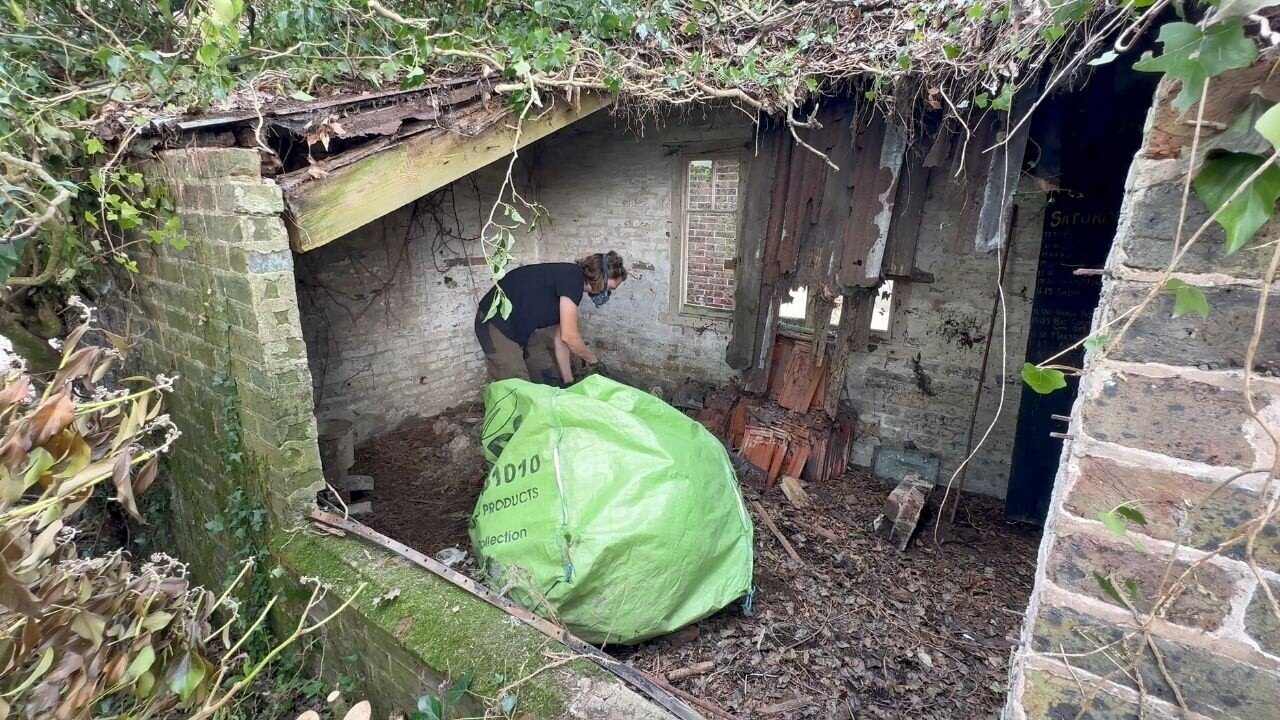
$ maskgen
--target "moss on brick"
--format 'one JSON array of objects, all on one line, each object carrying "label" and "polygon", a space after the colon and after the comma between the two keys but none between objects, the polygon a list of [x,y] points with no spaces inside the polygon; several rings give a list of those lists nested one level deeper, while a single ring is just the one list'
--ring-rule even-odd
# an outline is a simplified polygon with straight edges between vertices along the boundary
[{"label": "moss on brick", "polygon": [[[475,694],[492,697],[504,684],[528,675],[548,662],[543,650],[560,651],[564,649],[529,628],[513,621],[509,616],[442,579],[380,548],[350,538],[320,537],[301,533],[293,535],[279,534],[276,539],[281,563],[299,574],[319,577],[347,597],[362,581],[370,584],[355,604],[371,621],[394,637],[398,637],[403,647],[427,666],[451,678],[471,673]],[[549,672],[529,680],[517,690],[520,710],[532,718],[563,717],[567,692]],[[565,667],[578,675],[618,682],[588,660],[578,660]],[[373,606],[373,599],[397,587],[401,591],[396,601],[379,608]],[[407,616],[413,621],[402,635],[396,629]]]}]

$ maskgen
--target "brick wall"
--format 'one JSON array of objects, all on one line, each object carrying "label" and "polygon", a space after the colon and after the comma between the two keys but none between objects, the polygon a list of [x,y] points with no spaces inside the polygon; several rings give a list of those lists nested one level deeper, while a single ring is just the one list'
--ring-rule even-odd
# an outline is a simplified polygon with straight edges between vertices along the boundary
[{"label": "brick wall", "polygon": [[[553,222],[543,228],[539,249],[539,261],[566,261],[588,253],[614,249],[624,256],[631,278],[602,309],[584,303],[582,317],[583,335],[606,363],[644,380],[671,386],[691,377],[724,382],[734,373],[723,360],[729,336],[729,322],[723,318],[680,314],[673,306],[679,300],[672,248],[674,228],[673,203],[679,179],[680,148],[723,139],[726,146],[749,141],[753,134],[749,119],[739,113],[695,110],[682,117],[672,116],[646,122],[639,132],[629,132],[623,121],[601,113],[576,124],[541,142],[530,156],[537,182],[539,201],[549,210]],[[728,270],[715,290],[699,291],[709,302],[723,302],[714,294],[725,294],[723,278],[733,275]],[[721,247],[714,252],[723,269],[723,239],[707,233]]]},{"label": "brick wall", "polygon": [[[329,244],[298,257],[297,289],[311,364],[317,413],[321,418],[338,417],[354,421],[358,442],[391,428],[407,417],[432,415],[450,407],[478,400],[487,378],[482,354],[474,335],[473,324],[478,301],[493,283],[477,240],[506,167],[505,160],[372,223]],[[516,264],[536,258],[535,235],[518,236]]]},{"label": "brick wall", "polygon": [[162,152],[146,173],[168,186],[192,245],[183,251],[144,245],[135,253],[139,268],[132,293],[114,295],[102,309],[105,324],[134,341],[129,362],[140,371],[181,376],[172,395],[166,396],[165,406],[184,433],[167,464],[171,498],[168,521],[185,531],[176,533],[180,556],[193,564],[202,579],[218,582],[230,552],[223,538],[192,531],[223,510],[230,493],[242,486],[269,502],[282,517],[310,498],[320,474],[309,396],[310,381],[293,284],[293,263],[282,218],[283,203],[279,188],[259,178],[259,157],[255,151],[217,148]]},{"label": "brick wall", "polygon": [[732,311],[735,284],[733,260],[737,257],[738,197],[740,178],[740,162],[732,157],[689,161],[684,163],[687,170],[684,202],[685,264],[685,283],[683,303],[698,307]]},{"label": "brick wall", "polygon": [[[1091,354],[1070,423],[1072,437],[1063,454],[1006,713],[1007,718],[1074,718],[1098,690],[1086,717],[1138,716],[1138,679],[1115,672],[1115,661],[1139,656],[1134,611],[1145,619],[1164,584],[1166,562],[1172,578],[1188,573],[1186,587],[1147,625],[1160,661],[1149,651],[1139,664],[1147,717],[1270,718],[1280,706],[1280,623],[1268,607],[1260,582],[1280,590],[1280,535],[1273,524],[1264,529],[1254,550],[1260,575],[1251,571],[1238,547],[1214,553],[1245,522],[1276,501],[1273,487],[1267,496],[1266,472],[1240,473],[1273,465],[1275,452],[1264,428],[1246,413],[1242,368],[1259,298],[1259,280],[1273,250],[1262,247],[1222,258],[1223,233],[1216,226],[1181,262],[1179,278],[1204,289],[1211,307],[1208,320],[1193,314],[1172,320],[1172,297],[1163,297],[1141,316],[1126,339],[1104,359]],[[1131,169],[1096,326],[1131,308],[1152,289],[1172,255],[1186,165],[1191,129],[1168,105],[1177,89],[1165,83],[1150,116],[1145,143]],[[1271,432],[1280,432],[1280,383],[1273,374],[1280,357],[1280,316],[1269,316],[1252,386],[1260,416]],[[1265,64],[1220,79],[1205,111],[1206,127],[1225,127],[1271,66]],[[1148,524],[1130,525],[1127,539],[1114,537],[1099,520],[1099,513],[1134,500]],[[1125,578],[1136,583],[1132,611],[1103,590],[1093,573],[1111,577],[1128,599]],[[1208,215],[1193,194],[1184,241]],[[1280,224],[1272,220],[1257,237],[1274,239]],[[1098,646],[1118,642],[1104,654]],[[1179,695],[1191,712],[1182,713]]]},{"label": "brick wall", "polygon": [[[934,274],[934,283],[895,281],[888,332],[875,333],[865,352],[856,352],[850,357],[846,388],[861,416],[852,461],[855,465],[870,466],[879,447],[912,447],[938,457],[944,482],[965,458],[965,435],[973,407],[995,296],[999,261],[994,253],[975,253],[970,242],[962,251],[943,238],[954,235],[954,218],[947,213],[946,190],[952,178],[935,173],[928,188],[916,262],[918,269]],[[966,490],[1002,497],[1006,491],[1022,384],[1019,373],[1026,351],[1043,223],[1044,195],[1026,187],[1017,196],[1018,212],[1005,279],[1007,320],[1004,406],[999,422],[966,471]],[[975,444],[995,414],[1000,399],[1001,323],[997,321],[975,432]]]}]

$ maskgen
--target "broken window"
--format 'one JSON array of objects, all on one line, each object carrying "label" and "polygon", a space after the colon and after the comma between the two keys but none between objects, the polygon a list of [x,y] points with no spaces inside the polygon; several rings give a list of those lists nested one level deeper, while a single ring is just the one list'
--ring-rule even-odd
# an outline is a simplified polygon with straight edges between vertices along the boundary
[{"label": "broken window", "polygon": [[[788,301],[780,306],[779,315],[782,321],[808,329],[812,328],[814,321],[813,312],[808,299],[808,288],[799,287],[792,290]],[[885,279],[876,291],[870,322],[870,331],[880,333],[888,333],[891,326],[894,288],[895,280]],[[835,300],[830,322],[832,328],[838,326],[842,311],[843,296],[839,296]]]},{"label": "broken window", "polygon": [[682,226],[680,269],[680,311],[685,312],[727,312],[733,309],[735,281],[741,161],[737,156],[701,157],[684,159],[682,178]]}]

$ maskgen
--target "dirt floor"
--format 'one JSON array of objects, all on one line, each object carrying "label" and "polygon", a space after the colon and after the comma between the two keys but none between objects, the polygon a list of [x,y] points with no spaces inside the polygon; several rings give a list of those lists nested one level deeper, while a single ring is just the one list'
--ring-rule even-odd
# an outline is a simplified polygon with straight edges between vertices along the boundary
[{"label": "dirt floor", "polygon": [[[977,720],[998,717],[1004,696],[1010,650],[1016,641],[1035,570],[1038,531],[1004,522],[999,501],[965,495],[955,526],[940,546],[931,537],[933,510],[926,509],[928,528],[902,553],[872,532],[889,488],[874,478],[851,472],[828,487],[807,487],[811,505],[797,509],[777,489],[762,497],[759,488],[745,487],[747,499],[758,499],[800,556],[802,565],[791,560],[760,518],[756,517],[756,596],[750,617],[736,605],[682,632],[632,648],[608,648],[616,656],[655,675],[672,677],[676,686],[746,718],[889,718]],[[431,555],[454,546],[470,551],[466,525],[486,469],[473,440],[469,451],[458,437],[474,437],[480,416],[478,408],[453,411],[439,419],[414,421],[360,448],[353,472],[375,476],[373,528]],[[695,669],[701,673],[682,678],[681,673]],[[460,568],[473,568],[470,558]]]},{"label": "dirt floor", "polygon": [[456,408],[433,418],[413,419],[357,448],[356,461],[350,473],[374,477],[374,489],[372,495],[373,515],[361,521],[385,535],[433,556],[445,548],[456,547],[470,552],[467,524],[483,485],[487,469],[478,441],[479,429],[483,419],[483,406],[478,404]]}]

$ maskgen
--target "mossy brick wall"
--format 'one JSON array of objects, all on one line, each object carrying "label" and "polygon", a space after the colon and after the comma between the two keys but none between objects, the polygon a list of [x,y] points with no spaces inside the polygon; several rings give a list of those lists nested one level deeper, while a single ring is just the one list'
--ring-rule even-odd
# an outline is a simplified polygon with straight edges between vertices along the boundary
[{"label": "mossy brick wall", "polygon": [[[312,611],[313,619],[329,615],[364,582],[365,588],[347,611],[337,617],[324,633],[325,655],[342,661],[329,664],[331,671],[351,674],[374,705],[376,717],[386,717],[398,709],[413,708],[416,698],[424,693],[438,694],[441,687],[468,675],[472,680],[472,712],[461,715],[475,718],[483,714],[479,698],[495,699],[505,686],[518,698],[515,716],[532,719],[580,718],[654,720],[670,717],[585,658],[541,672],[537,671],[568,653],[564,647],[438,577],[389,552],[355,539],[277,532],[275,540],[287,572],[287,603],[292,611],[304,607],[311,587],[298,582],[301,577],[321,577],[328,588],[324,601]],[[393,602],[374,601],[392,590],[397,591]]]},{"label": "mossy brick wall", "polygon": [[[1280,433],[1280,314],[1274,297],[1255,362],[1252,392],[1266,430],[1248,415],[1244,394],[1243,366],[1271,248],[1252,248],[1224,257],[1222,231],[1216,227],[1186,253],[1177,277],[1204,290],[1211,306],[1208,320],[1194,314],[1172,319],[1173,297],[1163,296],[1141,315],[1126,338],[1104,360],[1090,354],[1059,471],[1017,662],[1013,669],[1005,718],[1094,718],[1214,718],[1250,720],[1280,717],[1280,623],[1269,610],[1260,582],[1280,591],[1280,534],[1273,523],[1259,535],[1255,556],[1261,577],[1250,570],[1238,546],[1215,556],[1212,551],[1276,498],[1267,493],[1265,469],[1225,482],[1245,471],[1271,468],[1275,453],[1266,431]],[[1193,126],[1169,107],[1178,86],[1165,82],[1149,116],[1144,145],[1132,165],[1095,327],[1134,307],[1153,287],[1173,256]],[[1174,578],[1190,570],[1188,589],[1162,609],[1148,627],[1167,674],[1148,650],[1139,679],[1115,671],[1137,648],[1134,639],[1099,652],[1098,648],[1122,639],[1135,625],[1133,613],[1102,590],[1093,573],[1135,580],[1140,591],[1132,610],[1149,613],[1165,577],[1166,561]],[[1276,98],[1280,82],[1269,80],[1270,62],[1215,79],[1205,107],[1205,142],[1234,119],[1255,86],[1263,85],[1263,95]],[[1127,540],[1108,533],[1098,514],[1134,500],[1147,519],[1146,527],[1130,526]],[[1184,240],[1210,215],[1192,193]],[[1277,238],[1280,222],[1273,219],[1257,235],[1266,241]],[[1145,715],[1139,709],[1139,686],[1146,692]],[[1179,692],[1191,712],[1178,707]]]},{"label": "mossy brick wall", "polygon": [[283,199],[277,186],[260,178],[258,153],[244,149],[195,148],[162,152],[145,170],[151,181],[163,183],[173,198],[190,246],[180,251],[167,247],[143,246],[134,253],[139,267],[133,289],[104,309],[105,322],[135,342],[131,362],[142,371],[180,376],[174,391],[164,402],[184,433],[169,460],[170,518],[182,557],[191,562],[202,579],[219,580],[233,552],[225,540],[204,530],[205,522],[226,509],[230,495],[239,487],[283,516],[309,498],[321,476],[309,395],[310,381],[293,283],[293,264],[282,217]]}]

